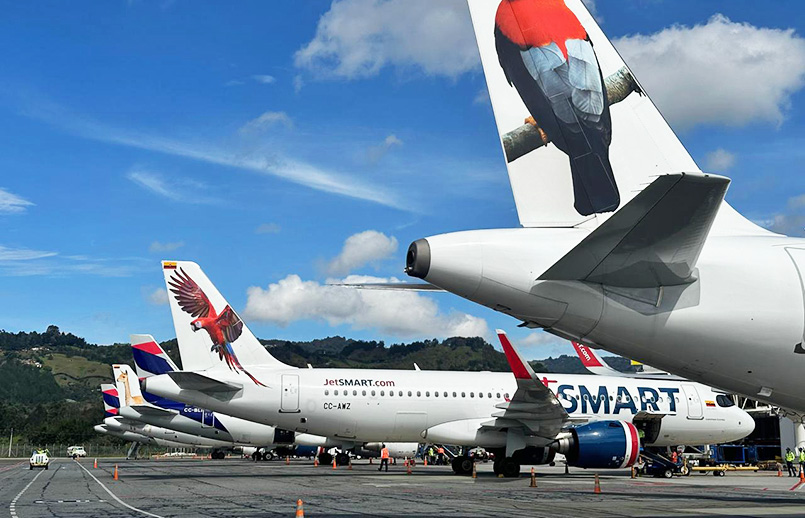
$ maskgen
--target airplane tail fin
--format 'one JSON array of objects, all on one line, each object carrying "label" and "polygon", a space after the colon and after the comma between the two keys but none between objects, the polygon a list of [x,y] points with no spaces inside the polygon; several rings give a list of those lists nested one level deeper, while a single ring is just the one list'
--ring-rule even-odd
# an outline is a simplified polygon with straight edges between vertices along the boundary
[{"label": "airplane tail fin", "polygon": [[180,351],[183,368],[188,371],[215,369],[226,369],[243,374],[260,384],[248,371],[248,367],[288,368],[288,366],[277,360],[267,351],[196,263],[185,261],[163,261],[163,272],[169,295],[169,302]]},{"label": "airplane tail fin", "polygon": [[120,402],[115,384],[101,384],[101,388],[104,406],[104,418],[109,417],[117,417],[119,413],[118,410],[120,406]]},{"label": "airplane tail fin", "polygon": [[179,370],[175,364],[167,354],[151,335],[140,335],[135,334],[130,335],[130,339],[137,377],[143,378],[175,371]]},{"label": "airplane tail fin", "polygon": [[[696,164],[581,0],[468,0],[470,11],[520,222],[524,227],[596,226],[660,175],[701,172]],[[714,232],[754,234],[767,232],[743,217],[723,201]]]},{"label": "airplane tail fin", "polygon": [[121,406],[134,406],[147,405],[141,391],[138,378],[132,369],[127,365],[116,364],[112,366],[114,378],[116,383],[116,387],[120,400]]},{"label": "airplane tail fin", "polygon": [[571,342],[584,367],[590,372],[597,375],[617,376],[621,376],[622,373],[611,367],[601,358],[597,354],[594,350],[584,345],[574,341]]}]

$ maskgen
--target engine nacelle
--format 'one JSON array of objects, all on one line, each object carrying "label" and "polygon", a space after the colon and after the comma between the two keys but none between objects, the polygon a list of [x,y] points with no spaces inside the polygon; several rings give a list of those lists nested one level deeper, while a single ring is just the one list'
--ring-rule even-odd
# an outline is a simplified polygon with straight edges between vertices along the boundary
[{"label": "engine nacelle", "polygon": [[569,465],[585,468],[595,468],[614,469],[628,467],[634,464],[638,456],[640,445],[639,437],[636,427],[630,423],[619,421],[597,421],[570,429],[570,436],[560,439],[554,447],[560,453],[564,454]]},{"label": "engine nacelle", "polygon": [[274,433],[274,437],[273,444],[280,445],[290,445],[294,443],[296,436],[295,432],[278,428],[276,428]]}]

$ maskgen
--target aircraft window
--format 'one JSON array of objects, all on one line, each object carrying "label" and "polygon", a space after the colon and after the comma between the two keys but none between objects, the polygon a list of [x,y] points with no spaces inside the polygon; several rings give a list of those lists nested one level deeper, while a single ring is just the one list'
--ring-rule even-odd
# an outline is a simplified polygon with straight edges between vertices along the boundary
[{"label": "aircraft window", "polygon": [[505,393],[504,396],[505,399],[509,399],[509,394],[507,393]]},{"label": "aircraft window", "polygon": [[474,392],[470,392],[470,397],[473,398],[475,397]]},{"label": "aircraft window", "polygon": [[394,391],[389,391],[389,395],[390,397],[394,396]]},{"label": "aircraft window", "polygon": [[430,392],[428,391],[425,392],[426,397],[430,397]]},{"label": "aircraft window", "polygon": [[613,396],[610,395],[609,398],[610,401],[613,401],[614,400]]},{"label": "aircraft window", "polygon": [[462,392],[461,395],[462,398],[466,397],[466,393],[464,392]]},{"label": "aircraft window", "polygon": [[659,397],[658,400],[659,403],[663,403],[664,402],[663,397]]},{"label": "aircraft window", "polygon": [[581,399],[579,395],[576,395],[575,398],[576,400],[580,400]]},{"label": "aircraft window", "polygon": [[367,394],[367,393],[364,389],[362,392],[362,396],[366,396]]},{"label": "aircraft window", "polygon": [[358,394],[357,390],[353,390],[353,396],[357,396],[357,392]]},{"label": "aircraft window", "polygon": [[452,395],[452,397],[456,398],[457,397],[457,393],[455,392],[453,392]]},{"label": "aircraft window", "polygon": [[421,391],[417,391],[417,397],[421,397]]},{"label": "aircraft window", "polygon": [[487,395],[489,399],[490,398],[491,400],[492,396],[492,393],[488,393]]},{"label": "aircraft window", "polygon": [[589,396],[585,394],[584,397],[584,399],[585,401],[589,401]]},{"label": "aircraft window", "polygon": [[413,393],[412,395],[412,391],[408,391],[408,397],[412,397]]},{"label": "aircraft window", "polygon": [[373,389],[371,392],[371,396],[373,396],[373,398],[376,394],[376,393]]},{"label": "aircraft window", "polygon": [[679,402],[679,398],[677,397],[675,397],[675,401],[678,403]]},{"label": "aircraft window", "polygon": [[403,391],[399,391],[398,393],[401,398],[403,395]]},{"label": "aircraft window", "polygon": [[384,396],[385,394],[385,393],[382,389],[380,392],[380,396]]},{"label": "aircraft window", "polygon": [[336,397],[339,393],[340,392],[336,389],[335,391],[334,389],[334,395],[336,395]]},{"label": "aircraft window", "polygon": [[483,398],[483,396],[484,398],[483,393],[479,392],[479,398]]},{"label": "aircraft window", "polygon": [[448,392],[445,391],[443,394],[444,397],[448,397]]},{"label": "aircraft window", "polygon": [[496,398],[499,399],[501,398],[501,394],[500,393],[496,393]]},{"label": "aircraft window", "polygon": [[439,392],[437,391],[435,391],[434,394],[435,397],[439,397]]},{"label": "aircraft window", "polygon": [[717,395],[716,399],[718,406],[723,407],[729,407],[734,406],[735,403],[732,399],[725,395]]},{"label": "aircraft window", "polygon": [[329,395],[329,390],[326,389],[324,392],[325,395]]}]

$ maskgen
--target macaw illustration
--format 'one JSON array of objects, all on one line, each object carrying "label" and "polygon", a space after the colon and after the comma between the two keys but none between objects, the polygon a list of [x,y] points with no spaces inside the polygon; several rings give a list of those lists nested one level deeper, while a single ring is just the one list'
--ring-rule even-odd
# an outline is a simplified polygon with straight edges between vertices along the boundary
[{"label": "macaw illustration", "polygon": [[265,386],[246,370],[240,363],[231,345],[242,334],[243,322],[228,304],[218,315],[210,301],[198,284],[180,268],[169,280],[170,289],[182,310],[196,318],[190,323],[193,331],[205,330],[212,341],[211,351],[217,352],[219,360],[224,361],[231,370],[243,372],[257,385]]},{"label": "macaw illustration", "polygon": [[606,89],[598,61],[587,32],[563,0],[501,0],[495,18],[495,43],[499,62],[510,85],[514,86],[530,114],[526,121],[536,127],[544,144],[551,142],[569,157],[574,191],[574,207],[580,215],[615,211],[621,201],[609,158],[609,147],[611,140],[611,121]]}]

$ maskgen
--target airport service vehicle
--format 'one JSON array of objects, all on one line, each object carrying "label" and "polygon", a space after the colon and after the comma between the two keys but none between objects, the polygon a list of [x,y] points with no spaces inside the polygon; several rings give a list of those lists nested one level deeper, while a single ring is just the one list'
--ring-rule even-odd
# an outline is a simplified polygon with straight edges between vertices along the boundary
[{"label": "airport service vehicle", "polygon": [[86,452],[83,446],[70,446],[67,450],[67,456],[75,459],[79,457],[86,457]]},{"label": "airport service vehicle", "polygon": [[[536,375],[500,331],[501,341],[513,373],[491,373],[349,369],[300,369],[284,365],[269,354],[197,265],[191,262],[163,262],[163,267],[184,370],[145,379],[147,392],[244,418],[306,433],[314,433],[354,443],[385,441],[438,443],[482,447],[496,454],[495,472],[516,477],[521,464],[549,463],[555,451],[565,454],[570,464],[581,467],[616,468],[633,464],[639,448],[638,427],[644,430],[646,444],[663,445],[714,443],[739,439],[752,431],[755,422],[741,409],[704,406],[703,401],[714,397],[711,389],[700,384],[584,375]],[[473,465],[468,457],[459,457],[452,463],[456,472],[467,473]]]},{"label": "airport service vehicle", "polygon": [[43,468],[48,471],[49,467],[49,455],[47,450],[34,450],[29,460],[29,469],[31,470],[35,468]]},{"label": "airport service vehicle", "polygon": [[580,0],[468,0],[487,84],[522,228],[474,230],[436,235],[412,242],[405,261],[408,275],[508,315],[531,327],[628,357],[693,380],[703,382],[800,413],[805,412],[801,375],[805,366],[805,240],[772,233],[749,221],[724,201],[730,179],[701,171]]}]

